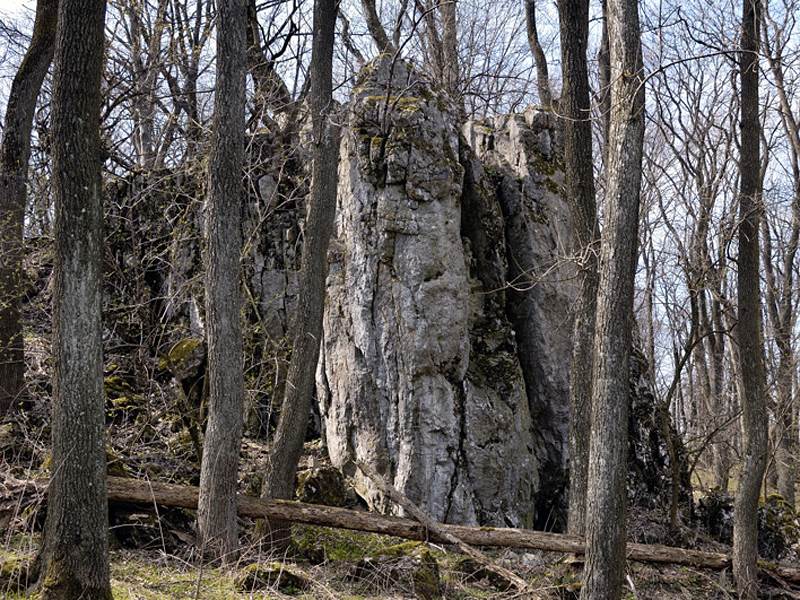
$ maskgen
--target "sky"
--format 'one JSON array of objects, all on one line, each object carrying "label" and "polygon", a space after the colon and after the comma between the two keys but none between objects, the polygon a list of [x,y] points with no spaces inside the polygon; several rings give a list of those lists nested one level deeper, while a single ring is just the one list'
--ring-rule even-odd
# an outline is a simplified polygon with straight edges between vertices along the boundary
[{"label": "sky", "polygon": [[19,12],[23,6],[28,6],[33,7],[35,3],[31,0],[0,0],[0,14],[13,15]]}]

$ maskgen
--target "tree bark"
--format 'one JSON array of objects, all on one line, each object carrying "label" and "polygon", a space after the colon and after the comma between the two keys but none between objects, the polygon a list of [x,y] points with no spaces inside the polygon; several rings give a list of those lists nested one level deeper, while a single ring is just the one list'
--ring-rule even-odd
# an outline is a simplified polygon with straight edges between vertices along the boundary
[{"label": "tree bark", "polygon": [[[553,99],[550,86],[547,61],[539,39],[536,20],[536,0],[524,0],[528,42],[533,56],[537,79],[537,89],[541,105],[548,110],[552,107]],[[582,23],[564,23],[561,11],[570,11],[574,16],[582,10],[584,1],[566,3],[562,0],[558,2],[562,35],[565,26],[572,30],[579,30],[583,27]],[[566,66],[562,64],[562,77],[567,71]],[[585,64],[585,47],[586,43],[584,40],[584,62]],[[564,56],[564,49],[562,45],[562,61]],[[584,63],[583,69],[585,73],[586,68]],[[576,75],[580,80],[580,73]]]},{"label": "tree bark", "polygon": [[99,121],[101,102],[100,83],[102,74],[106,4],[105,0],[62,0],[59,8],[53,81],[52,116],[53,164],[52,179],[55,207],[55,248],[53,326],[52,475],[43,544],[41,578],[43,599],[111,599],[108,559],[108,523],[106,489],[105,422],[103,375],[101,310],[102,262],[104,246]]},{"label": "tree bark", "polygon": [[598,96],[601,121],[603,128],[603,154],[604,164],[607,164],[607,155],[611,109],[611,83],[609,37],[608,28],[608,0],[601,0],[602,25],[601,32],[601,43],[597,54],[599,86]]},{"label": "tree bark", "polygon": [[740,118],[739,209],[740,220],[738,242],[739,246],[737,279],[738,317],[736,329],[741,367],[741,402],[744,439],[744,462],[736,497],[734,513],[733,569],[740,598],[755,600],[758,592],[757,569],[757,508],[767,457],[768,428],[765,396],[766,384],[764,365],[761,313],[759,247],[760,193],[760,130],[758,97],[761,0],[743,0],[741,48],[739,63],[741,86]]},{"label": "tree bark", "polygon": [[13,81],[9,94],[0,151],[0,419],[12,407],[24,389],[24,347],[20,307],[23,248],[24,215],[26,204],[26,188],[32,126],[37,97],[52,60],[58,15],[58,0],[38,0],[31,43]]},{"label": "tree bark", "polygon": [[570,478],[568,522],[568,532],[583,536],[585,520],[592,388],[592,368],[597,286],[597,249],[599,236],[593,172],[591,109],[586,54],[588,45],[589,1],[560,0],[558,4],[561,39],[562,67],[562,92],[559,111],[564,117],[564,153],[566,190],[570,203],[575,238],[573,251],[578,258],[579,290],[574,316],[572,359],[570,373],[570,403],[571,417],[569,435]]},{"label": "tree bark", "polygon": [[456,104],[463,115],[463,99],[460,94],[459,68],[460,60],[458,49],[457,4],[457,0],[444,0],[439,6],[442,24],[442,38],[443,62],[442,83],[449,96]]},{"label": "tree bark", "polygon": [[[330,117],[333,111],[332,86],[332,66],[335,26],[338,7],[336,0],[316,0],[314,8],[314,33],[312,45],[310,103],[313,125],[313,146],[312,185],[303,243],[300,286],[297,309],[293,323],[293,346],[279,421],[270,453],[261,495],[270,498],[291,498],[294,494],[294,477],[302,451],[314,389],[316,370],[322,333],[322,323],[328,265],[327,260],[328,245],[333,229],[336,206],[339,139],[339,128]],[[286,531],[279,523],[269,523],[273,541],[280,542]]]},{"label": "tree bark", "polygon": [[605,225],[602,238],[598,290],[593,374],[592,425],[588,478],[586,528],[587,552],[581,600],[614,600],[620,598],[625,569],[627,438],[629,383],[629,357],[633,317],[633,297],[637,252],[644,124],[644,82],[637,0],[608,0],[608,22],[612,89],[608,153]]},{"label": "tree bark", "polygon": [[205,554],[228,563],[235,559],[239,547],[236,515],[236,490],[243,421],[244,390],[243,377],[243,348],[241,322],[240,258],[242,241],[241,220],[244,192],[243,188],[244,156],[247,5],[245,0],[223,0],[218,3],[217,70],[209,179],[209,195],[206,225],[207,248],[205,277],[208,348],[209,410],[201,468],[198,519],[199,542]]},{"label": "tree bark", "polygon": [[395,52],[395,49],[387,34],[378,14],[375,0],[361,0],[362,7],[364,11],[364,16],[367,26],[369,32],[378,49],[379,53],[388,53]]}]

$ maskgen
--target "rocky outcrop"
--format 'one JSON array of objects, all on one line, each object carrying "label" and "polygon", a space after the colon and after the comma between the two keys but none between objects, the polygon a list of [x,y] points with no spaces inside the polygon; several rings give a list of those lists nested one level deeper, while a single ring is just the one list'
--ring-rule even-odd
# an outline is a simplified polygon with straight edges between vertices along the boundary
[{"label": "rocky outcrop", "polygon": [[[556,154],[548,124],[526,119],[498,122],[495,146],[481,146],[482,159],[461,136],[453,107],[404,62],[372,62],[357,84],[348,112],[347,134],[343,138],[336,234],[329,254],[330,270],[318,388],[328,448],[333,464],[347,468],[357,459],[369,463],[437,519],[454,522],[533,526],[537,520],[536,498],[546,469],[563,473],[566,394],[555,397],[565,384],[569,353],[569,300],[554,277],[561,238],[567,234],[560,203],[548,208],[558,182]],[[361,495],[376,509],[393,510],[386,499],[353,469]],[[556,339],[555,329],[564,327],[567,343]],[[524,326],[525,316],[536,320],[535,330]],[[522,374],[531,368],[530,383]],[[507,287],[509,277],[519,289]]]},{"label": "rocky outcrop", "polygon": [[562,193],[563,177],[558,129],[552,113],[531,109],[522,114],[503,116],[490,120],[469,123],[464,129],[467,140],[492,176],[496,200],[502,212],[503,232],[494,241],[494,247],[503,247],[507,255],[507,313],[514,331],[533,425],[532,435],[540,472],[540,481],[536,496],[537,524],[540,528],[562,527],[565,502],[569,410],[568,401],[572,322],[570,309],[575,297],[572,265],[566,258],[572,243],[572,230],[567,202]]},{"label": "rocky outcrop", "polygon": [[[688,518],[692,512],[692,493],[686,449],[671,422],[668,413],[660,411],[647,359],[640,351],[634,349],[631,354],[629,364],[630,399],[628,425],[628,499],[631,506],[644,509],[668,509],[675,481],[676,485],[678,510]],[[674,454],[675,466],[671,463]]]}]

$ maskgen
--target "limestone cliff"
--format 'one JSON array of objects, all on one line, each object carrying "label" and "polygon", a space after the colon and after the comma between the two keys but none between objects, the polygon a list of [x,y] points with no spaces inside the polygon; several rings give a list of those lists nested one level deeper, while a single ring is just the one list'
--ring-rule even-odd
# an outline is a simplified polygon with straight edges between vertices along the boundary
[{"label": "limestone cliff", "polygon": [[[495,142],[472,135],[477,154],[461,134],[454,108],[405,63],[387,61],[373,63],[359,80],[350,105],[341,155],[337,226],[331,250],[324,338],[318,390],[329,452],[335,465],[347,468],[354,458],[368,462],[439,520],[529,526],[548,517],[536,511],[542,481],[563,479],[569,342],[569,284],[558,261],[568,243],[567,213],[558,194],[558,159],[549,124],[536,119],[513,118],[482,126]],[[360,492],[377,509],[391,508],[367,480],[359,479]]]}]

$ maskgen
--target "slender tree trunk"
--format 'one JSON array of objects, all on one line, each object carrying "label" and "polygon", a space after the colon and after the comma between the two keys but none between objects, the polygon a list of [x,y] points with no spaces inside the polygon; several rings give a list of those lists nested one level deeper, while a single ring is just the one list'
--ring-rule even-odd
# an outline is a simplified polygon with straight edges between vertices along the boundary
[{"label": "slender tree trunk", "polygon": [[206,261],[206,306],[208,351],[209,411],[201,467],[198,519],[199,542],[205,554],[229,564],[238,553],[238,532],[236,516],[236,496],[243,421],[244,390],[243,377],[243,348],[241,322],[240,258],[242,241],[241,220],[243,197],[247,7],[245,0],[220,0],[218,4],[217,67],[214,116],[212,126],[212,150],[209,172],[209,196],[206,223],[207,250]]},{"label": "slender tree trunk", "polygon": [[609,131],[611,110],[611,83],[609,37],[608,24],[608,0],[601,0],[602,23],[601,34],[601,44],[597,55],[599,83],[599,104],[600,114],[604,137],[603,152],[603,163],[607,165],[607,158]]},{"label": "slender tree trunk", "polygon": [[[720,426],[728,419],[729,411],[726,405],[726,384],[724,364],[726,335],[723,331],[722,307],[720,302],[716,300],[712,303],[712,324],[715,330],[712,336],[711,354],[714,376],[713,393],[716,423]],[[728,427],[723,427],[716,437],[716,441],[713,445],[713,454],[715,485],[723,491],[727,491],[729,482],[730,462],[728,444]]]},{"label": "slender tree trunk", "polygon": [[637,0],[608,0],[608,19],[611,73],[611,113],[608,143],[608,171],[605,220],[601,249],[596,321],[592,418],[586,521],[587,551],[581,600],[614,600],[620,598],[625,569],[627,437],[629,391],[629,358],[633,317],[633,291],[637,254],[644,123],[644,84]]},{"label": "slender tree trunk", "polygon": [[583,536],[585,519],[592,389],[592,364],[597,288],[597,256],[599,232],[597,222],[593,168],[590,94],[586,55],[588,42],[589,12],[589,0],[560,0],[558,4],[561,37],[562,71],[563,86],[559,112],[564,115],[564,146],[567,195],[570,201],[575,239],[574,253],[578,256],[580,288],[575,309],[572,358],[570,376],[570,401],[571,417],[569,439],[570,475],[568,532]]},{"label": "slender tree trunk", "polygon": [[[279,420],[265,474],[262,496],[270,498],[293,498],[295,473],[302,451],[314,389],[315,375],[321,342],[323,311],[328,264],[327,251],[333,228],[336,204],[339,145],[339,129],[330,117],[333,111],[332,88],[332,63],[335,25],[338,6],[337,0],[316,0],[314,7],[314,32],[312,45],[310,103],[313,125],[313,172],[309,211],[307,215],[302,254],[300,287],[297,310],[293,322],[293,347]],[[270,523],[273,541],[280,542],[286,532],[280,523]]]},{"label": "slender tree trunk", "polygon": [[797,475],[796,463],[797,429],[793,403],[793,354],[790,348],[791,340],[785,340],[789,346],[780,354],[776,386],[777,390],[777,406],[776,423],[779,434],[777,439],[776,456],[777,486],[778,492],[790,506],[795,507],[796,502],[795,491],[795,486]]},{"label": "slender tree trunk", "polygon": [[367,24],[367,28],[377,47],[380,53],[390,53],[396,51],[387,34],[378,14],[375,0],[361,0],[361,4],[364,12],[364,18]]},{"label": "slender tree trunk", "polygon": [[53,56],[58,12],[58,0],[38,0],[31,43],[12,83],[7,105],[2,140],[0,144],[0,419],[11,407],[24,389],[24,348],[20,310],[24,217],[26,202],[26,187],[32,125],[36,101]]},{"label": "slender tree trunk", "polygon": [[766,384],[764,365],[761,314],[759,247],[760,191],[760,129],[758,96],[759,74],[758,59],[761,10],[761,0],[743,0],[741,50],[739,62],[741,82],[741,136],[739,208],[740,212],[738,270],[737,278],[738,318],[736,329],[741,367],[741,399],[744,440],[744,462],[736,496],[734,515],[733,568],[740,598],[756,600],[758,590],[757,569],[757,506],[767,458],[768,429],[765,394]]},{"label": "slender tree trunk", "polygon": [[463,113],[463,101],[460,92],[459,64],[457,16],[457,0],[444,0],[440,5],[442,25],[443,69],[443,84],[449,95]]},{"label": "slender tree trunk", "polygon": [[53,163],[52,180],[55,205],[55,250],[53,328],[52,470],[42,556],[42,599],[111,599],[108,559],[108,524],[106,486],[105,427],[101,311],[102,261],[104,247],[99,123],[101,101],[100,84],[103,65],[105,0],[62,0],[59,8],[53,83],[52,116]]},{"label": "slender tree trunk", "polygon": [[[537,81],[537,87],[540,103],[546,109],[552,108],[553,98],[550,86],[547,61],[539,39],[536,18],[536,0],[525,0],[524,4],[525,8],[527,34],[529,45],[534,59]],[[581,0],[577,2],[568,2],[561,0],[558,2],[562,35],[564,38],[564,28],[567,27],[573,35],[579,34],[583,27],[582,22],[573,23],[569,21],[565,23],[561,14],[568,11],[574,17],[583,17],[577,13],[582,13],[585,2]],[[576,44],[582,44],[583,54],[583,73],[586,73],[585,56],[586,40],[569,40]],[[566,66],[562,63],[562,75],[567,72]],[[564,49],[562,45],[562,62],[564,55]],[[576,78],[582,78],[579,73]],[[580,47],[575,49],[580,51]]]}]

